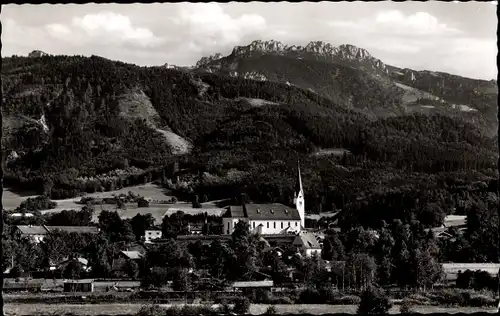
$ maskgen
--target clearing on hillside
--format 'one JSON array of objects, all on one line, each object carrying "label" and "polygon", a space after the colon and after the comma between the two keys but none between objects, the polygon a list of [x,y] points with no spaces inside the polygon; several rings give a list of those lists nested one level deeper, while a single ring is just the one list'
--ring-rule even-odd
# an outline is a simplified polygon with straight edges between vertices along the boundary
[{"label": "clearing on hillside", "polygon": [[188,154],[192,148],[192,144],[185,139],[171,131],[169,127],[159,127],[161,123],[161,119],[155,108],[153,106],[150,100],[142,90],[138,89],[134,89],[125,94],[121,95],[119,99],[120,114],[121,116],[129,119],[144,118],[150,128],[155,130],[159,133],[162,134],[166,142],[171,149],[173,154],[178,155]]}]

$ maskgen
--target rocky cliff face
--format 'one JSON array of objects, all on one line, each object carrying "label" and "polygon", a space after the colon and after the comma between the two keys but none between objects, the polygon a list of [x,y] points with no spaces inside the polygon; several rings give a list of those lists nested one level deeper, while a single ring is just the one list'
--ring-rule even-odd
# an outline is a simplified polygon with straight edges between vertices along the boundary
[{"label": "rocky cliff face", "polygon": [[215,53],[217,54],[207,57],[203,57],[196,63],[196,67],[199,68],[207,65],[213,61],[218,60],[222,58],[222,54],[218,53]]},{"label": "rocky cliff face", "polygon": [[[304,47],[295,45],[289,46],[275,40],[265,41],[257,40],[245,46],[238,46],[234,47],[231,54],[227,58],[235,59],[240,58],[249,58],[265,54],[279,55],[298,58],[299,59],[318,59],[335,62],[359,63],[360,66],[366,67],[388,73],[388,71],[384,63],[370,55],[370,53],[364,49],[351,45],[341,45],[337,47],[322,41],[312,41]],[[222,57],[221,53],[208,57],[204,57],[197,62],[196,68],[206,68],[213,71],[215,67],[220,68],[220,61]]]}]

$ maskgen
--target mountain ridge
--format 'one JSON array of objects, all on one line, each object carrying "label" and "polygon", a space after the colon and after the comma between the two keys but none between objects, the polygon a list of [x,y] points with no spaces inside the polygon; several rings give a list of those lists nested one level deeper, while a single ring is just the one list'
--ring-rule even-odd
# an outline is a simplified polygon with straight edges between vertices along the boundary
[{"label": "mountain ridge", "polygon": [[[495,135],[497,130],[496,103],[498,88],[496,81],[477,80],[447,73],[426,70],[418,71],[407,68],[401,68],[386,64],[371,55],[367,50],[348,44],[344,44],[336,47],[323,41],[311,41],[305,46],[287,45],[275,40],[264,41],[258,40],[243,46],[235,46],[229,55],[223,56],[219,53],[200,59],[193,71],[214,73],[263,81],[268,80],[297,86],[319,94],[337,102],[342,102],[374,118],[408,114],[416,111],[422,113],[439,113],[451,116],[459,116],[481,127],[490,135]],[[404,85],[419,92],[420,98],[406,98],[407,90]],[[374,91],[380,95],[374,105],[369,95]],[[359,95],[363,94],[362,88],[370,90],[360,100]]]}]

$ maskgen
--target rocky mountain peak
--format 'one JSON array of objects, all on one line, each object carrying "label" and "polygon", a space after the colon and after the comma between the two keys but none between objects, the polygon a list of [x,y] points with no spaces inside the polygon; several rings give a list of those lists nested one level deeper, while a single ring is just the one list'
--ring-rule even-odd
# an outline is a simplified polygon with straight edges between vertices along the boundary
[{"label": "rocky mountain peak", "polygon": [[343,57],[348,57],[346,58],[352,57],[349,59],[356,59],[363,60],[368,58],[372,58],[372,57],[368,51],[362,48],[359,48],[355,46],[348,44],[343,44],[338,47],[340,53],[344,55]]},{"label": "rocky mountain peak", "polygon": [[[367,50],[348,44],[341,45],[337,47],[329,43],[322,41],[311,41],[305,47],[296,45],[288,46],[276,40],[256,40],[245,46],[237,46],[233,48],[231,55],[227,56],[230,60],[222,61],[220,53],[209,57],[203,57],[196,65],[196,67],[214,71],[221,68],[228,61],[232,67],[227,66],[234,71],[233,66],[237,65],[237,59],[244,57],[251,57],[257,54],[263,54],[282,55],[301,59],[308,58],[338,61],[353,63],[357,66],[362,63],[362,67],[387,73],[386,65],[378,59],[374,58]],[[212,62],[216,60],[221,60],[217,64]]]},{"label": "rocky mountain peak", "polygon": [[326,43],[322,41],[311,41],[304,49],[305,52],[321,54],[331,55],[335,54],[338,50],[338,49],[329,43]]},{"label": "rocky mountain peak", "polygon": [[256,40],[246,46],[236,46],[233,50],[232,55],[237,56],[252,54],[253,52],[268,53],[282,53],[286,50],[287,46],[280,42],[275,40],[264,41],[260,40]]},{"label": "rocky mountain peak", "polygon": [[215,54],[207,57],[203,57],[196,63],[196,67],[202,67],[208,64],[213,61],[221,59],[223,57],[221,53],[217,53]]}]

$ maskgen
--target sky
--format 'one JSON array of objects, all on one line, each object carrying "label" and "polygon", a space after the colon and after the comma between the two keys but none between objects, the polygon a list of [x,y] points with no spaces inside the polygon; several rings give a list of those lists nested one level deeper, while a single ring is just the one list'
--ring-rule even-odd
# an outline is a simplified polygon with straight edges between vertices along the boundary
[{"label": "sky", "polygon": [[434,1],[422,2],[315,2],[291,3],[287,2],[211,3],[101,4],[18,5],[12,4],[2,5],[2,56],[25,55],[34,50],[41,50],[52,55],[95,55],[143,66],[162,65],[166,63],[182,66],[193,65],[202,57],[217,53],[230,54],[234,46],[250,44],[254,40],[277,40],[288,45],[306,45],[311,41],[324,41],[333,45],[350,44],[367,50],[373,56],[390,65],[418,70],[429,70],[446,72],[467,77],[489,80],[497,78],[496,56],[497,52],[497,27],[496,4],[489,2],[466,2],[462,3]]}]

